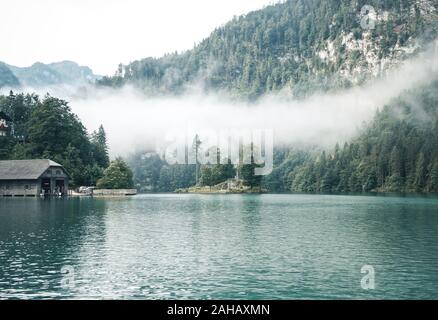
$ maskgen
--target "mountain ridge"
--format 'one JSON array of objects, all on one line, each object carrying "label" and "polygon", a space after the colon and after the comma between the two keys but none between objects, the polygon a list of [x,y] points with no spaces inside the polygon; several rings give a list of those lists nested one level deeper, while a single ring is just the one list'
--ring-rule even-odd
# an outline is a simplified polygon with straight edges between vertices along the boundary
[{"label": "mountain ridge", "polygon": [[21,84],[17,78],[14,74],[6,64],[2,62],[0,62],[0,88],[3,87],[17,87]]},{"label": "mountain ridge", "polygon": [[42,87],[57,85],[83,85],[96,82],[95,81],[101,77],[94,74],[91,68],[87,66],[81,66],[75,62],[67,60],[63,60],[63,61],[45,64],[40,62],[36,62],[30,66],[26,67],[19,67],[3,63],[3,70],[0,70],[0,75],[7,72],[6,68],[11,72],[18,81],[11,84],[0,82],[0,87],[6,87],[8,86],[12,88],[23,87],[41,88]]}]

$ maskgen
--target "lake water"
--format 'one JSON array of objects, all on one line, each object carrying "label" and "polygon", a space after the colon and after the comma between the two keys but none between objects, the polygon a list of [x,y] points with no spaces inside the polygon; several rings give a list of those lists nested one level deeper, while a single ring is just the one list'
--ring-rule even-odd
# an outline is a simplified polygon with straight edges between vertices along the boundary
[{"label": "lake water", "polygon": [[[68,199],[34,199],[28,198],[0,199],[0,299],[14,298],[173,299],[318,299],[341,298],[378,299],[383,298],[438,299],[438,198],[432,197],[358,196],[290,195],[191,195],[155,194],[119,199],[72,198]],[[374,268],[375,289],[364,290],[361,285],[361,269],[365,264]]]}]

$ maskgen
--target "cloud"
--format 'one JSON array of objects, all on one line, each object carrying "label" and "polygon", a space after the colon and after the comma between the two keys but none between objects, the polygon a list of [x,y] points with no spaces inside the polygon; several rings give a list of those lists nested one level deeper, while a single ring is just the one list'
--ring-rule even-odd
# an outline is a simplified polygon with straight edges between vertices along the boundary
[{"label": "cloud", "polygon": [[[370,121],[377,109],[383,106],[406,90],[431,80],[438,70],[438,47],[435,42],[431,49],[411,60],[405,62],[385,77],[362,86],[331,93],[315,95],[303,100],[294,99],[284,92],[266,95],[255,103],[235,102],[224,94],[202,94],[200,90],[195,90],[181,96],[148,97],[131,86],[120,89],[83,89],[85,94],[76,95],[66,94],[72,88],[58,88],[54,91],[69,100],[73,111],[78,114],[89,131],[93,131],[103,124],[107,132],[111,156],[125,155],[134,151],[152,147],[170,131],[178,130],[183,134],[186,129],[193,131],[240,129],[272,129],[274,133],[274,144],[280,144],[331,147],[337,142],[347,141],[356,134],[364,121]],[[53,94],[54,88],[49,91]]]}]

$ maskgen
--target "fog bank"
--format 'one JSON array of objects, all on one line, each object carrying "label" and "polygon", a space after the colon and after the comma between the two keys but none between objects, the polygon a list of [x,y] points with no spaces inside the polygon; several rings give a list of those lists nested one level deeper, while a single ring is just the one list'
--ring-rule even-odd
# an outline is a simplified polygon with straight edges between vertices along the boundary
[{"label": "fog bank", "polygon": [[266,95],[253,104],[234,101],[221,94],[204,94],[197,92],[188,93],[181,96],[149,97],[131,87],[120,89],[82,89],[84,94],[71,95],[71,88],[50,88],[46,90],[35,90],[42,94],[48,91],[53,95],[60,95],[69,101],[73,111],[77,114],[90,132],[98,128],[101,123],[106,128],[111,156],[125,155],[136,150],[154,147],[159,140],[168,132],[178,130],[183,134],[185,130],[193,131],[239,129],[270,129],[274,131],[275,144],[289,144],[331,147],[337,142],[347,141],[357,133],[363,122],[369,121],[377,110],[406,90],[428,82],[437,74],[438,59],[436,42],[431,49],[411,60],[403,63],[385,77],[362,86],[345,90],[335,93],[319,94],[303,100],[294,99],[284,92]]}]

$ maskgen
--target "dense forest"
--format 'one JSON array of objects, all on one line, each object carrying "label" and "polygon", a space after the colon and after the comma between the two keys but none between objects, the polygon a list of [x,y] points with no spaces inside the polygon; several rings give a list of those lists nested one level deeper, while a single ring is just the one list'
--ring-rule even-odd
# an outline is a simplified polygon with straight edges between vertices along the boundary
[{"label": "dense forest", "polygon": [[98,179],[102,178],[105,169],[109,164],[108,150],[105,131],[102,126],[96,131],[89,135],[77,116],[72,113],[66,101],[47,95],[42,99],[34,94],[15,94],[11,91],[8,96],[0,96],[0,111],[7,115],[13,124],[13,131],[5,137],[0,137],[0,160],[15,159],[50,159],[63,165],[72,177],[72,186],[95,185]]},{"label": "dense forest", "polygon": [[377,112],[372,122],[352,141],[341,147],[337,144],[332,151],[323,151],[317,155],[313,154],[291,153],[274,171],[271,177],[266,177],[264,183],[267,188],[278,191],[311,192],[359,192],[366,191],[427,192],[438,192],[438,80],[434,80],[430,84],[408,91]]},{"label": "dense forest", "polygon": [[[398,62],[417,53],[410,49],[435,37],[438,31],[437,1],[393,0],[389,1],[373,0],[289,0],[236,18],[218,29],[192,49],[180,54],[176,53],[157,58],[148,58],[125,65],[120,65],[114,77],[104,77],[98,84],[107,86],[118,87],[128,83],[136,85],[149,94],[166,93],[180,93],[192,85],[200,85],[206,90],[225,90],[239,97],[254,99],[270,91],[287,90],[300,97],[318,91],[349,87],[381,74]],[[374,28],[361,29],[361,21],[364,17],[361,11],[364,5],[371,5],[376,13]]]}]

